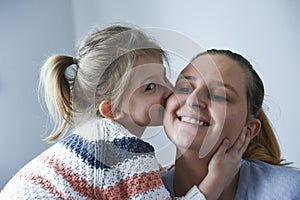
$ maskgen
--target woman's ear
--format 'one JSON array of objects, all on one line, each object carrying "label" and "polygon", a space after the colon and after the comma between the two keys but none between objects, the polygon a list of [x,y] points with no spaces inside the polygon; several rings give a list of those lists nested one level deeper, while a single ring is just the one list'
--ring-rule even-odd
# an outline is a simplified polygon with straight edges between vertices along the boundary
[{"label": "woman's ear", "polygon": [[120,119],[124,117],[124,113],[120,111],[114,112],[112,110],[112,104],[110,100],[104,100],[100,103],[99,108],[99,110],[100,114],[106,118],[112,119],[115,120]]},{"label": "woman's ear", "polygon": [[256,118],[253,118],[248,121],[250,122],[247,122],[246,127],[247,127],[248,133],[251,139],[255,137],[260,131],[261,127],[261,122],[260,120]]}]

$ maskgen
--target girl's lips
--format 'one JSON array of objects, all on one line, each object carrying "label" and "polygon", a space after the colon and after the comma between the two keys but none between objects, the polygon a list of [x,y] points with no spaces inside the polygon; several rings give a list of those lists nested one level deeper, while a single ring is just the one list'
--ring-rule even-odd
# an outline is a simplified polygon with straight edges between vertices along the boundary
[{"label": "girl's lips", "polygon": [[204,126],[206,127],[210,126],[210,123],[207,122],[198,118],[190,116],[177,116],[178,120],[182,122],[186,122],[192,124],[200,126]]}]

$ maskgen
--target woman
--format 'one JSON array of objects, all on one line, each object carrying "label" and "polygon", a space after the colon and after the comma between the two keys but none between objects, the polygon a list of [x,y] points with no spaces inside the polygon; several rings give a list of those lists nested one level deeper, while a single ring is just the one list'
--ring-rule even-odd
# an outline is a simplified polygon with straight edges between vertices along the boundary
[{"label": "woman", "polygon": [[222,192],[218,199],[300,199],[300,171],[283,165],[280,156],[280,149],[273,131],[266,116],[263,111],[262,106],[264,95],[264,89],[262,81],[249,62],[242,56],[227,50],[218,50],[212,49],[198,55],[192,61],[182,72],[176,83],[174,94],[167,101],[164,126],[169,138],[176,146],[176,160],[174,168],[164,175],[164,183],[172,195],[179,196],[185,193],[191,186],[201,182],[209,170],[208,164],[216,148],[225,137],[234,142],[242,129],[246,128],[251,140],[241,162],[241,167],[232,180],[228,181],[225,187],[217,189]]}]

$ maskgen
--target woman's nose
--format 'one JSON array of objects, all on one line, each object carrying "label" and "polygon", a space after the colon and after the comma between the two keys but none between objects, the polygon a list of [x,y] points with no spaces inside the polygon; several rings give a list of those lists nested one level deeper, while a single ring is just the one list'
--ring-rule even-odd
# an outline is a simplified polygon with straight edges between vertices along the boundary
[{"label": "woman's nose", "polygon": [[202,108],[202,109],[207,107],[207,102],[206,104],[205,98],[204,91],[199,90],[195,90],[191,93],[190,93],[186,100],[186,104],[190,107],[192,108],[196,108],[198,109]]}]

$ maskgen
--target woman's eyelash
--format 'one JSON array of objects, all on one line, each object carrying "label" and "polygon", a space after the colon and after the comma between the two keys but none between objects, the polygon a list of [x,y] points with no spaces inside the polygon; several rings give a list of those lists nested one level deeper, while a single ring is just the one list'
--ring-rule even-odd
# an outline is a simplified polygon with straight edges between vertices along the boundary
[{"label": "woman's eyelash", "polygon": [[175,87],[175,92],[182,93],[190,93],[194,90],[192,88],[188,87]]},{"label": "woman's eyelash", "polygon": [[211,99],[219,101],[228,101],[227,97],[225,96],[223,96],[211,94],[211,96],[210,94]]}]

